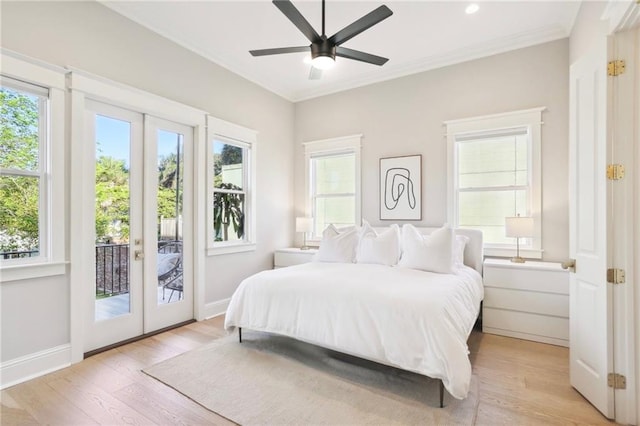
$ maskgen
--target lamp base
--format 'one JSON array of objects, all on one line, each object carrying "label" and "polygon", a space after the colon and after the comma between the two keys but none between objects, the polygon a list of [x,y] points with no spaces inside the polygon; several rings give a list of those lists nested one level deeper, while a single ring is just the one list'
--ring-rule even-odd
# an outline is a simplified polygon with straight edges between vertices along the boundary
[{"label": "lamp base", "polygon": [[515,257],[513,257],[509,260],[513,263],[525,263],[525,259],[521,257],[517,256]]}]

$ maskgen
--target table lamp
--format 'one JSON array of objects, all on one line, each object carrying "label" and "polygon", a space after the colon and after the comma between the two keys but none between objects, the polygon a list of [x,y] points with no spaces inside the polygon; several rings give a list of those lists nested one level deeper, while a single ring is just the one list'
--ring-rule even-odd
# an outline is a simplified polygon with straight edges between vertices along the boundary
[{"label": "table lamp", "polygon": [[296,232],[303,233],[304,239],[304,243],[300,250],[307,250],[311,248],[306,244],[306,239],[307,233],[313,231],[313,219],[310,217],[296,217]]},{"label": "table lamp", "polygon": [[517,244],[517,252],[516,257],[511,258],[511,262],[518,263],[524,263],[525,259],[519,256],[519,238],[533,237],[534,231],[534,222],[532,217],[522,217],[519,214],[515,217],[505,217],[505,226],[506,236],[509,237],[516,238]]}]

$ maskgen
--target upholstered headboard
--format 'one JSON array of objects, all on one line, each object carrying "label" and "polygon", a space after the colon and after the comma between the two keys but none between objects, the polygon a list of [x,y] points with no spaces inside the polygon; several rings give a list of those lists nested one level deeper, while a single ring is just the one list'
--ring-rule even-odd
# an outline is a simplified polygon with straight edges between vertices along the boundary
[{"label": "upholstered headboard", "polygon": [[[456,228],[454,232],[458,235],[464,235],[469,237],[469,241],[465,248],[464,257],[464,264],[478,271],[482,276],[483,270],[483,236],[480,230]],[[427,235],[440,228],[432,227],[416,227],[422,234]],[[374,227],[376,232],[385,230],[387,227]]]}]

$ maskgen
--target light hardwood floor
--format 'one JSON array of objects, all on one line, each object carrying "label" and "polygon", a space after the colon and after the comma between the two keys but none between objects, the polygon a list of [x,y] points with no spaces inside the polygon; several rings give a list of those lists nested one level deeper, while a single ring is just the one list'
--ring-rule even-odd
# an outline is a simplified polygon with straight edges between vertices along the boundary
[{"label": "light hardwood floor", "polygon": [[[204,408],[140,371],[143,368],[192,349],[225,335],[222,316],[208,320],[191,324],[96,355],[70,367],[4,390],[0,394],[0,425],[50,424],[69,425],[100,424],[113,425],[135,424],[186,425],[226,425],[232,423]],[[479,402],[476,425],[611,424],[569,386],[568,350],[565,348],[486,334],[474,331],[469,340],[473,370],[479,381]]]}]

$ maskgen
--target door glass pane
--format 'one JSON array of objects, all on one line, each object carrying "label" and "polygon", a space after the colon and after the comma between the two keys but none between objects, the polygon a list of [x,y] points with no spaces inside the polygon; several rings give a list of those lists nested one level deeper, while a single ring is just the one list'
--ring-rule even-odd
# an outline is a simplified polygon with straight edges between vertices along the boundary
[{"label": "door glass pane", "polygon": [[95,176],[95,230],[96,299],[95,320],[103,320],[130,313],[129,284],[130,280],[129,267],[129,235],[130,189],[129,175],[131,139],[131,123],[109,117],[97,115],[95,123],[95,141],[96,151]]},{"label": "door glass pane", "polygon": [[158,304],[177,302],[183,298],[183,265],[183,237],[182,233],[183,223],[183,194],[184,156],[183,135],[163,130],[158,130],[157,139],[157,170],[158,174],[157,191],[157,237],[158,241],[157,262]]}]

